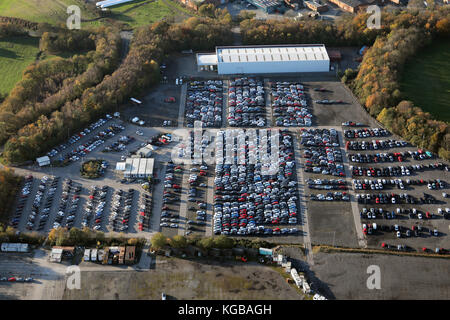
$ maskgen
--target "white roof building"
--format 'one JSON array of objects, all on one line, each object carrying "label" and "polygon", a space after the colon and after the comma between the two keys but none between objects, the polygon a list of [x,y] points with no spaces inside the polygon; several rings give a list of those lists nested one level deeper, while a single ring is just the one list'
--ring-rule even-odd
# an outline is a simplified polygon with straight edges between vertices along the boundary
[{"label": "white roof building", "polygon": [[273,45],[251,46],[222,46],[216,47],[216,52],[212,54],[197,54],[197,63],[200,69],[206,66],[217,66],[218,74],[247,74],[270,73],[314,72],[329,72],[330,68],[330,60],[324,44],[312,44],[308,45]]},{"label": "white roof building", "polygon": [[51,161],[50,163],[50,158],[47,156],[42,156],[44,157],[37,158],[36,161],[40,167],[50,165]]},{"label": "white roof building", "polygon": [[61,248],[53,248],[51,251],[50,256],[49,258],[50,262],[61,262],[62,260],[63,249]]},{"label": "white roof building", "polygon": [[28,252],[29,248],[29,245],[25,243],[2,243],[0,248],[2,252]]},{"label": "white roof building", "polygon": [[123,171],[125,178],[146,178],[153,175],[154,159],[152,158],[127,158],[124,164],[119,162],[116,166],[116,170]]},{"label": "white roof building", "polygon": [[141,148],[136,153],[142,157],[148,158],[149,157],[152,155],[153,149],[148,146],[150,145],[148,145]]},{"label": "white roof building", "polygon": [[131,1],[133,0],[104,0],[106,1],[101,1],[96,3],[96,6],[102,8],[107,8],[112,6],[121,4],[126,3]]}]

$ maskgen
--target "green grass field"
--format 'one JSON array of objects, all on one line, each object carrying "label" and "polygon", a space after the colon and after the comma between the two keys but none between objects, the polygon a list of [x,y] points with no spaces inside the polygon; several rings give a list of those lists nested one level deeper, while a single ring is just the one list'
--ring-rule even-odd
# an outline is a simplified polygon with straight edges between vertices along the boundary
[{"label": "green grass field", "polygon": [[134,28],[143,25],[149,24],[173,15],[173,14],[169,7],[161,0],[152,0],[148,1],[134,1],[127,4],[116,6],[111,8],[111,13],[110,17],[118,21],[126,23]]},{"label": "green grass field", "polygon": [[0,93],[5,94],[9,93],[16,83],[21,79],[23,70],[28,66],[35,61],[39,50],[39,38],[23,37],[16,37],[14,38],[0,39]]},{"label": "green grass field", "polygon": [[450,118],[450,41],[444,42],[445,41],[437,42],[421,50],[416,57],[415,57],[406,64],[402,75],[401,86],[401,90],[406,98],[412,101],[423,110],[432,114],[436,119],[449,122]]},{"label": "green grass field", "polygon": [[7,16],[16,17],[38,22],[47,22],[54,25],[65,24],[68,16],[66,12],[68,6],[73,4],[78,5],[81,9],[82,27],[93,27],[105,24],[107,25],[115,22],[128,24],[132,29],[143,25],[150,24],[165,18],[172,17],[178,20],[191,16],[190,12],[179,4],[172,0],[137,0],[121,5],[115,6],[110,8],[110,15],[105,18],[96,18],[96,14],[88,9],[84,4],[84,0],[0,0],[0,16]]},{"label": "green grass field", "polygon": [[0,15],[7,16],[16,17],[36,22],[45,22],[53,24],[65,23],[68,16],[67,11],[67,7],[71,5],[78,5],[82,10],[82,19],[90,19],[94,17],[91,13],[83,9],[84,0],[0,0]]}]

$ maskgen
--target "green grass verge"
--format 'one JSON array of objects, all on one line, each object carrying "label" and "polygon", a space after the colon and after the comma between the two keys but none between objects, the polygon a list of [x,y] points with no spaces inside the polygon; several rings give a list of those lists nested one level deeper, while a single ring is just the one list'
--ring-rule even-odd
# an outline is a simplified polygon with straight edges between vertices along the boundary
[{"label": "green grass verge", "polygon": [[153,23],[166,18],[178,16],[186,16],[192,15],[190,12],[173,1],[169,0],[136,0],[126,4],[110,7],[111,13],[109,17],[118,22],[126,23],[133,28]]},{"label": "green grass verge", "polygon": [[166,17],[172,16],[173,14],[169,7],[161,0],[152,1],[144,0],[138,0],[129,3],[117,6],[111,8],[111,13],[110,18],[120,22],[126,23],[133,28],[152,23],[160,20]]},{"label": "green grass verge", "polygon": [[90,19],[95,16],[87,10],[84,10],[84,0],[0,0],[0,15],[20,18],[36,22],[45,22],[56,25],[56,24],[65,23],[68,17],[67,11],[67,7],[71,5],[78,5],[82,10],[81,15],[82,19]]},{"label": "green grass verge", "polygon": [[22,78],[22,74],[25,68],[35,61],[39,50],[39,38],[23,37],[14,37],[12,38],[0,39],[0,72],[1,76],[0,81],[0,94],[8,94],[17,82]]},{"label": "green grass verge", "polygon": [[450,41],[438,40],[436,42],[420,51],[417,55],[406,64],[401,79],[401,90],[406,98],[412,101],[423,110],[432,114],[438,120],[450,122],[450,110],[449,106],[450,96]]}]

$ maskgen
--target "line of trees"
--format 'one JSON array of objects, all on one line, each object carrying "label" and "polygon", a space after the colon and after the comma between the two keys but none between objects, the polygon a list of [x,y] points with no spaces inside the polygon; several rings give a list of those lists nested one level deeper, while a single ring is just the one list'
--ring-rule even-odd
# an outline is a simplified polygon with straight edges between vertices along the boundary
[{"label": "line of trees", "polygon": [[298,21],[290,19],[278,20],[261,20],[253,18],[250,14],[249,19],[245,19],[244,15],[241,16],[240,26],[243,43],[248,45],[279,44],[299,44],[322,43],[331,46],[358,46],[374,42],[377,36],[386,33],[386,28],[378,29],[368,29],[366,23],[368,14],[360,14],[358,15],[349,15],[343,16],[334,23],[325,21],[307,19]]},{"label": "line of trees", "polygon": [[27,243],[30,245],[41,245],[45,241],[46,237],[40,234],[36,231],[28,232],[22,232],[18,235],[17,230],[11,227],[5,227],[0,222],[0,243],[4,242],[19,243]]},{"label": "line of trees", "polygon": [[21,162],[33,159],[45,153],[55,145],[67,139],[67,130],[74,131],[92,122],[105,114],[119,109],[124,102],[131,96],[137,95],[147,88],[159,82],[159,64],[166,55],[185,49],[204,50],[212,50],[216,45],[233,43],[230,31],[231,25],[225,14],[224,19],[198,18],[190,18],[181,23],[171,23],[164,21],[138,29],[135,34],[131,44],[129,53],[118,69],[113,72],[110,76],[106,76],[97,84],[84,89],[78,98],[71,100],[59,99],[65,102],[63,106],[49,115],[42,115],[33,123],[25,126],[21,129],[5,143],[3,155],[4,160],[8,162]]},{"label": "line of trees", "polygon": [[9,217],[11,210],[16,198],[16,194],[18,193],[22,179],[22,177],[15,174],[13,170],[8,168],[0,169],[0,222],[5,222]]},{"label": "line of trees", "polygon": [[448,41],[450,33],[450,14],[448,9],[432,11],[425,11],[415,14],[407,12],[402,13],[391,27],[390,33],[377,39],[372,46],[366,53],[355,78],[349,74],[344,75],[343,80],[349,83],[350,87],[370,114],[392,131],[415,145],[429,150],[438,154],[442,158],[450,160],[450,129],[448,123],[435,120],[431,115],[409,101],[404,100],[404,96],[400,90],[400,75],[407,60],[412,57],[423,47],[434,41]]},{"label": "line of trees", "polygon": [[5,24],[14,25],[23,30],[37,30],[42,26],[45,24],[41,24],[23,19],[12,17],[0,16],[0,23]]},{"label": "line of trees", "polygon": [[270,248],[274,246],[274,244],[260,239],[240,239],[228,237],[223,235],[212,237],[188,236],[176,235],[172,237],[168,237],[158,231],[151,239],[152,248],[158,250],[168,247],[179,249],[183,249],[189,246],[195,246],[207,250],[214,248],[221,249],[230,249],[235,247],[256,248],[256,249],[261,247]]},{"label": "line of trees", "polygon": [[122,234],[118,237],[106,237],[104,233],[100,231],[91,230],[90,228],[86,227],[79,229],[75,227],[69,230],[66,228],[59,228],[50,230],[47,239],[47,244],[51,246],[98,246],[98,245],[102,246],[132,245],[142,247],[146,240],[142,238],[125,238]]},{"label": "line of trees", "polygon": [[11,23],[4,22],[0,22],[0,39],[8,37],[18,36],[25,35],[26,31],[21,27]]}]

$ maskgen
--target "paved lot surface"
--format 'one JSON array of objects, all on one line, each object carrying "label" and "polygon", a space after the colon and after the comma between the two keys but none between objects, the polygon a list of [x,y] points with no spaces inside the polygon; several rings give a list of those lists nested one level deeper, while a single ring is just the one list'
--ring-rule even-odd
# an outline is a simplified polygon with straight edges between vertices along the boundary
[{"label": "paved lot surface", "polygon": [[[344,253],[325,254],[317,252],[314,256],[315,264],[311,269],[318,278],[327,285],[336,299],[363,299],[374,300],[422,299],[431,300],[450,299],[450,261],[446,259],[418,258],[414,257]],[[366,285],[369,275],[366,269],[371,265],[376,265],[380,267],[381,279],[381,290],[369,290]]]}]

